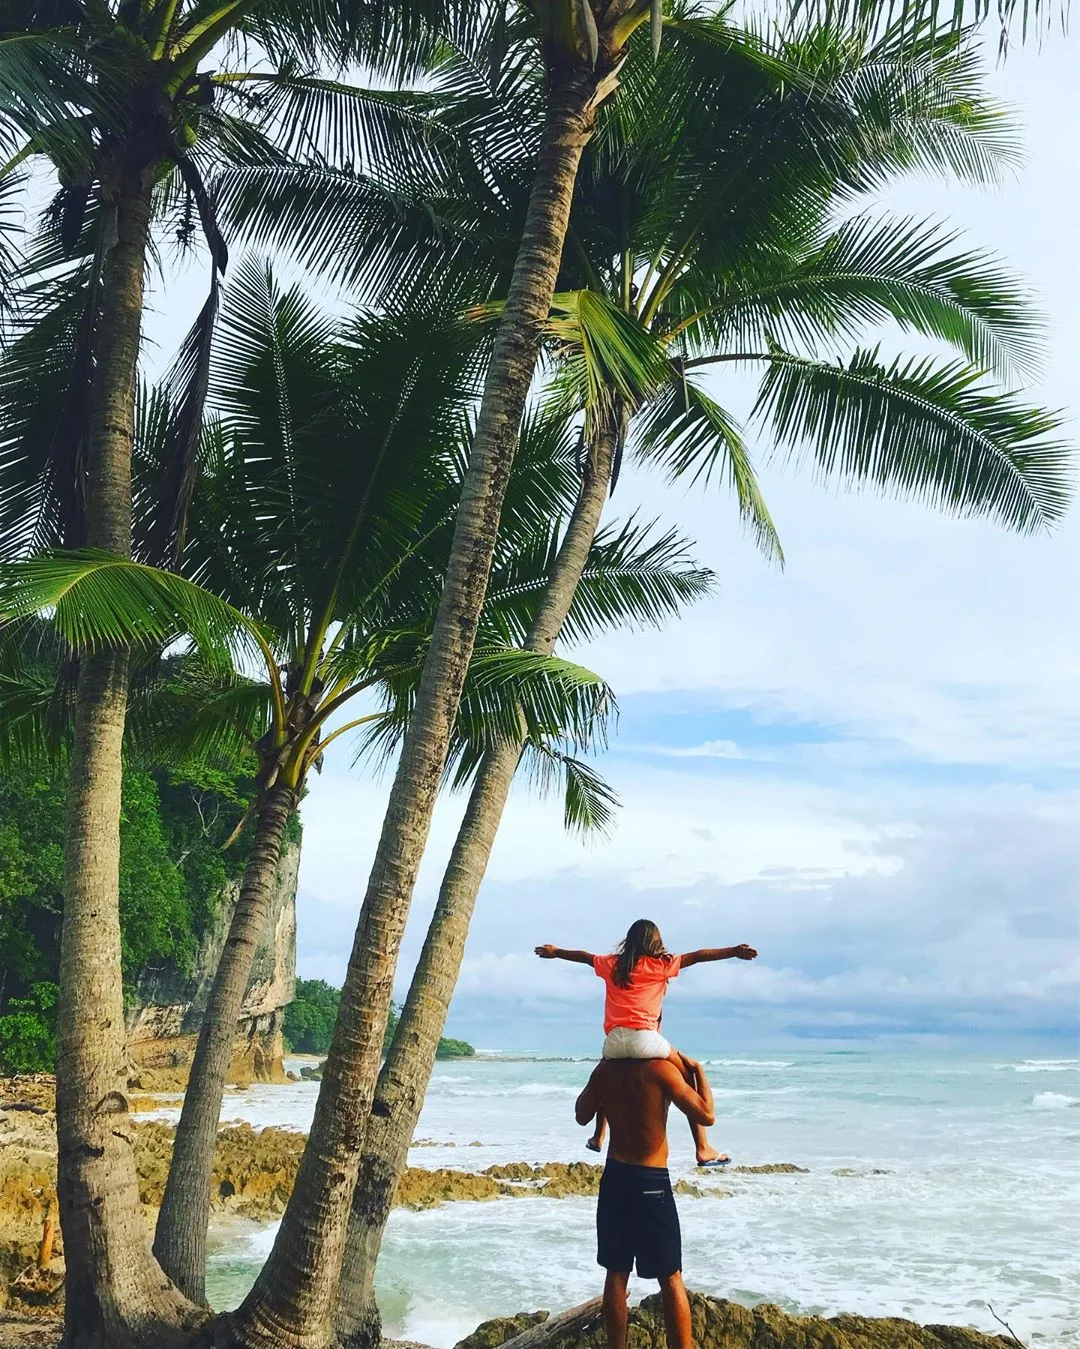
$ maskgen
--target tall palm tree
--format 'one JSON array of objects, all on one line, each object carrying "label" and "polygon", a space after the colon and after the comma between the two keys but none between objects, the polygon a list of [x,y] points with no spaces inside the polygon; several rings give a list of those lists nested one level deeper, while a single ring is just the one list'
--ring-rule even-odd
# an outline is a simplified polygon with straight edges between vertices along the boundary
[{"label": "tall palm tree", "polygon": [[[354,727],[367,726],[379,752],[393,748],[407,722],[449,540],[477,356],[478,328],[433,309],[334,322],[322,315],[294,289],[281,293],[265,265],[246,263],[227,292],[210,383],[211,422],[193,508],[188,567],[213,592],[259,621],[251,630],[264,660],[259,679],[188,658],[135,682],[128,750],[187,761],[213,755],[232,765],[250,758],[257,794],[250,810],[254,834],[239,896],[200,1031],[154,1245],[163,1268],[193,1301],[202,1301],[211,1164],[223,1089],[255,947],[265,927],[285,830],[310,772],[331,744]],[[545,578],[554,518],[572,495],[574,453],[564,417],[534,416],[513,476],[480,638],[467,678],[454,755],[461,783],[491,744],[518,737],[521,716],[534,758],[566,775],[568,819],[588,825],[610,812],[611,793],[571,751],[587,742],[608,700],[603,685],[577,666],[519,653],[512,642]],[[676,608],[706,591],[710,577],[686,563],[683,542],[632,524],[592,547],[581,589],[581,620],[588,628]],[[8,674],[0,685],[3,748],[38,750],[57,705],[52,689]],[[170,420],[167,395],[144,396],[136,459],[140,495],[155,501]],[[128,603],[135,637],[141,625],[138,593],[125,600],[132,573],[96,557],[70,563],[68,606],[112,577],[115,589],[97,592],[116,613]],[[382,692],[387,705],[341,722],[353,699]],[[0,655],[21,653],[26,636],[0,644]]]},{"label": "tall palm tree", "polygon": [[[448,750],[450,731],[479,621],[516,440],[560,266],[580,156],[595,128],[597,108],[613,93],[633,32],[646,22],[660,35],[661,5],[634,0],[539,0],[531,8],[547,83],[543,128],[532,169],[528,202],[484,386],[445,579],[413,717],[403,744],[346,974],[338,1020],[309,1137],[290,1202],[268,1260],[233,1322],[244,1341],[261,1345],[284,1326],[300,1338],[325,1336],[332,1313],[362,1135],[374,1092],[398,952]],[[505,7],[497,5],[492,27],[503,31]]]},{"label": "tall palm tree", "polygon": [[[373,4],[296,6],[276,0],[168,0],[159,4],[113,4],[105,0],[16,0],[4,8],[0,39],[0,182],[34,159],[51,160],[60,182],[55,211],[60,254],[83,250],[68,396],[61,406],[58,475],[80,500],[67,541],[128,558],[131,547],[131,454],[145,275],[155,204],[180,205],[182,230],[197,216],[217,275],[225,266],[226,251],[199,158],[256,159],[274,147],[265,134],[215,106],[216,73],[200,68],[223,43],[235,53],[252,38],[275,64],[269,82],[289,77],[288,61],[346,57],[368,48],[377,60],[389,34],[410,36],[410,20],[439,11],[437,0],[399,6]],[[136,1342],[160,1340],[159,1326],[189,1321],[192,1312],[159,1273],[138,1230],[135,1178],[126,1115],[118,905],[120,762],[128,677],[127,654],[118,648],[105,650],[80,665],[67,833],[58,1015],[57,1101],[60,1211],[68,1257],[67,1333],[72,1343],[91,1343],[122,1325]],[[177,502],[190,475],[184,451],[199,420],[196,411],[181,423],[176,451]],[[203,369],[204,343],[189,360],[193,410]],[[201,326],[208,325],[215,301],[213,288]],[[182,536],[182,510],[169,523]]]},{"label": "tall palm tree", "polygon": [[[189,1296],[202,1301],[212,1156],[225,1078],[255,949],[264,927],[284,833],[311,769],[331,742],[355,726],[377,729],[385,746],[410,716],[405,688],[398,691],[399,716],[371,710],[336,725],[354,700],[374,686],[410,680],[422,657],[449,542],[478,357],[476,328],[429,307],[381,317],[357,316],[342,328],[319,314],[295,289],[280,294],[265,267],[248,263],[230,289],[209,397],[219,414],[195,502],[189,560],[192,574],[281,634],[268,686],[230,688],[188,728],[195,736],[245,721],[259,760],[251,855],[196,1047],[154,1245],[162,1266]],[[598,688],[581,670],[554,661],[522,661],[501,635],[540,580],[550,523],[570,488],[569,459],[558,421],[542,421],[512,483],[480,645],[474,653],[464,707],[476,742],[479,724],[510,679],[529,696],[527,739],[542,746],[560,726],[572,742],[586,738]],[[608,586],[608,619],[632,617],[644,576],[669,606],[697,595],[709,578],[680,564],[681,548],[663,539],[663,555],[636,539],[620,552],[607,542],[592,550],[587,587]]]},{"label": "tall palm tree", "polygon": [[[929,165],[973,177],[989,176],[1010,151],[1008,128],[982,94],[966,44],[948,29],[928,30],[916,56],[892,33],[863,25],[854,32],[805,26],[774,37],[774,57],[814,77],[822,113],[807,122],[804,99],[787,91],[768,98],[729,79],[725,98],[689,111],[672,98],[648,121],[632,116],[635,107],[656,106],[655,91],[688,87],[687,51],[671,40],[654,67],[634,66],[583,158],[561,282],[590,289],[556,296],[548,331],[557,389],[588,416],[587,456],[579,496],[524,647],[550,653],[566,619],[581,567],[626,446],[675,475],[720,469],[766,552],[779,550],[746,447],[732,416],[696,381],[695,369],[727,360],[761,362],[767,371],[755,413],[761,432],[781,443],[807,444],[819,470],[852,482],[921,497],[944,510],[987,513],[1022,531],[1052,525],[1064,509],[1066,454],[1053,439],[1057,418],[1024,405],[980,377],[984,364],[1007,376],[1035,356],[1038,329],[1019,289],[990,260],[962,251],[936,226],[855,216],[837,227],[829,221],[888,174]],[[373,1294],[375,1266],[396,1183],[404,1166],[460,965],[471,915],[520,755],[520,741],[486,753],[449,862],[420,959],[378,1082],[354,1202],[338,1307],[338,1335],[352,1346],[377,1344],[379,1321]],[[822,360],[818,349],[847,345],[889,321],[952,346],[961,359],[944,366],[922,360],[882,363],[859,349],[848,361]],[[632,359],[635,377],[618,379],[619,363],[602,360],[594,328],[602,313]],[[497,244],[505,213],[493,212],[489,237]],[[874,134],[849,135],[852,121]]]}]

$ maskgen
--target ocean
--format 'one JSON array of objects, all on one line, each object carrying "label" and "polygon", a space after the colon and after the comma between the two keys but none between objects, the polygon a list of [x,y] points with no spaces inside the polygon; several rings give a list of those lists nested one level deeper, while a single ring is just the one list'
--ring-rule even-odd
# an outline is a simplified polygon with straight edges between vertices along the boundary
[{"label": "ocean", "polygon": [[[796,1052],[706,1059],[718,1101],[713,1141],[743,1165],[790,1161],[808,1170],[796,1175],[693,1174],[706,1196],[680,1198],[686,1279],[690,1287],[750,1304],[766,1300],[801,1314],[849,1311],[998,1329],[989,1306],[1028,1344],[1062,1349],[1080,1345],[1080,1059],[980,1059],[922,1052]],[[489,1316],[570,1306],[600,1291],[601,1277],[594,1259],[593,1199],[510,1199],[486,1203],[461,1202],[426,1212],[393,1213],[377,1278],[387,1334],[448,1347]],[[414,1148],[410,1164],[480,1169],[497,1162],[590,1159],[571,1109],[590,1068],[588,1061],[490,1058],[437,1065],[417,1135],[447,1146]],[[276,1225],[230,1224],[212,1231],[208,1292],[213,1306],[233,1306],[242,1298],[272,1242]],[[284,1087],[258,1086],[228,1096],[222,1118],[307,1129],[318,1085],[299,1083]],[[672,1177],[691,1174],[693,1158],[685,1122],[672,1113]],[[634,1280],[634,1294],[656,1288]]]}]

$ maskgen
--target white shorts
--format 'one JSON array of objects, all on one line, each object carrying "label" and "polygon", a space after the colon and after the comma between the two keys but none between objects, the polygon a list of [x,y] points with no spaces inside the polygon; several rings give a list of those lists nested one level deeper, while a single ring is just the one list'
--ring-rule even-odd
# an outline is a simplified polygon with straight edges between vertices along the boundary
[{"label": "white shorts", "polygon": [[636,1029],[624,1027],[615,1027],[606,1035],[602,1052],[603,1059],[665,1059],[671,1054],[671,1045],[657,1030]]}]

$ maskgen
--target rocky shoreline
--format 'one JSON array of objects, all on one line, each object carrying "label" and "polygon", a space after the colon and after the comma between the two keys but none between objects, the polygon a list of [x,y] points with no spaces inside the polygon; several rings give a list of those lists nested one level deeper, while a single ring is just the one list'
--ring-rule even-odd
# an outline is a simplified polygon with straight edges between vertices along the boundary
[{"label": "rocky shoreline", "polygon": [[[769,1303],[747,1308],[740,1304],[690,1292],[695,1349],[1025,1349],[1019,1342],[1007,1336],[987,1334],[964,1327],[945,1325],[921,1325],[906,1320],[845,1315],[830,1318],[794,1316]],[[454,1349],[498,1349],[546,1321],[550,1314],[542,1311],[488,1320],[456,1345]],[[0,1349],[58,1349],[61,1329],[56,1321],[47,1323],[0,1312]],[[667,1349],[659,1295],[652,1295],[630,1310],[629,1344],[635,1349]],[[551,1336],[542,1347],[548,1349],[606,1349],[606,1337],[597,1316],[583,1329],[579,1326]],[[430,1349],[413,1341],[383,1340],[384,1349]]]},{"label": "rocky shoreline", "polygon": [[[936,1325],[922,1326],[907,1320],[844,1315],[831,1318],[794,1316],[769,1303],[748,1308],[740,1304],[690,1292],[695,1349],[1024,1349],[1016,1340],[963,1327]],[[546,1320],[548,1312],[534,1312],[487,1321],[457,1345],[454,1349],[496,1349]],[[628,1340],[633,1349],[666,1349],[660,1296],[653,1294],[631,1310]],[[606,1339],[598,1317],[587,1328],[573,1327],[546,1340],[544,1349],[605,1349]]]},{"label": "rocky shoreline", "polygon": [[[43,1075],[0,1081],[0,1349],[52,1349],[57,1344],[63,1292],[63,1250],[56,1217],[56,1155],[53,1081]],[[794,1317],[768,1304],[751,1308],[694,1294],[695,1342],[699,1349],[1019,1349],[1015,1341],[959,1327],[926,1327],[890,1318],[842,1317]],[[247,1123],[225,1127],[219,1134],[212,1185],[214,1215],[264,1221],[279,1217],[286,1206],[306,1137],[276,1126],[257,1130]],[[595,1195],[602,1167],[585,1162],[534,1164],[516,1161],[473,1172],[463,1168],[408,1168],[395,1195],[396,1206],[425,1210],[449,1202]],[[173,1127],[160,1121],[139,1121],[132,1121],[141,1202],[149,1229],[162,1198],[172,1150]],[[456,1349],[495,1349],[547,1316],[536,1312],[485,1322]],[[663,1333],[655,1299],[648,1299],[632,1312],[631,1344],[637,1349],[663,1349]],[[684,1178],[675,1189],[690,1199],[726,1198],[732,1191]],[[551,1339],[544,1349],[562,1349],[572,1343],[584,1349],[603,1349],[602,1330],[590,1330],[569,1340]],[[804,1174],[806,1170],[789,1162],[732,1168],[733,1174]],[[152,1098],[134,1096],[133,1107],[161,1105]],[[386,1349],[425,1349],[389,1342]],[[417,1140],[417,1146],[443,1146],[432,1140]]]},{"label": "rocky shoreline", "polygon": [[[10,1079],[0,1087],[0,1308],[42,1316],[57,1314],[62,1304],[63,1251],[55,1213],[56,1148],[53,1082],[48,1076]],[[280,1217],[288,1200],[306,1139],[304,1134],[272,1126],[258,1131],[249,1124],[234,1124],[219,1131],[212,1181],[212,1211],[216,1217],[234,1216],[260,1222]],[[399,1185],[394,1205],[420,1210],[455,1201],[485,1201],[508,1198],[587,1196],[597,1193],[601,1168],[587,1163],[548,1163],[538,1167],[521,1162],[474,1171],[459,1168],[408,1168]],[[139,1121],[140,1107],[154,1109],[162,1103],[154,1098],[135,1095],[131,1098],[133,1135],[141,1203],[149,1227],[161,1203],[172,1152],[173,1126],[159,1121]]]}]

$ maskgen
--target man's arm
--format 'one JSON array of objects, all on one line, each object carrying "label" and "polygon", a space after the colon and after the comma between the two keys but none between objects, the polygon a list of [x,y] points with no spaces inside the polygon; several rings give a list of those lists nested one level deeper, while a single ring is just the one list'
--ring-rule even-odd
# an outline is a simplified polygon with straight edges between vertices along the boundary
[{"label": "man's arm", "polygon": [[692,1123],[709,1127],[715,1123],[715,1111],[712,1091],[701,1064],[683,1054],[684,1060],[694,1074],[695,1086],[689,1086],[680,1070],[670,1061],[663,1062],[665,1088],[672,1102]]},{"label": "man's arm", "polygon": [[597,1083],[597,1078],[601,1065],[598,1064],[594,1069],[585,1087],[578,1097],[575,1103],[575,1117],[578,1124],[584,1126],[592,1122],[599,1110],[599,1095]]},{"label": "man's arm", "polygon": [[747,961],[755,959],[759,953],[746,943],[741,945],[722,948],[706,948],[691,952],[682,955],[680,963],[682,969],[696,964],[724,960],[733,958]]},{"label": "man's arm", "polygon": [[560,959],[574,963],[586,964],[592,967],[595,957],[589,952],[582,950],[570,950],[556,947],[549,944],[535,947],[535,954],[544,959]]}]

